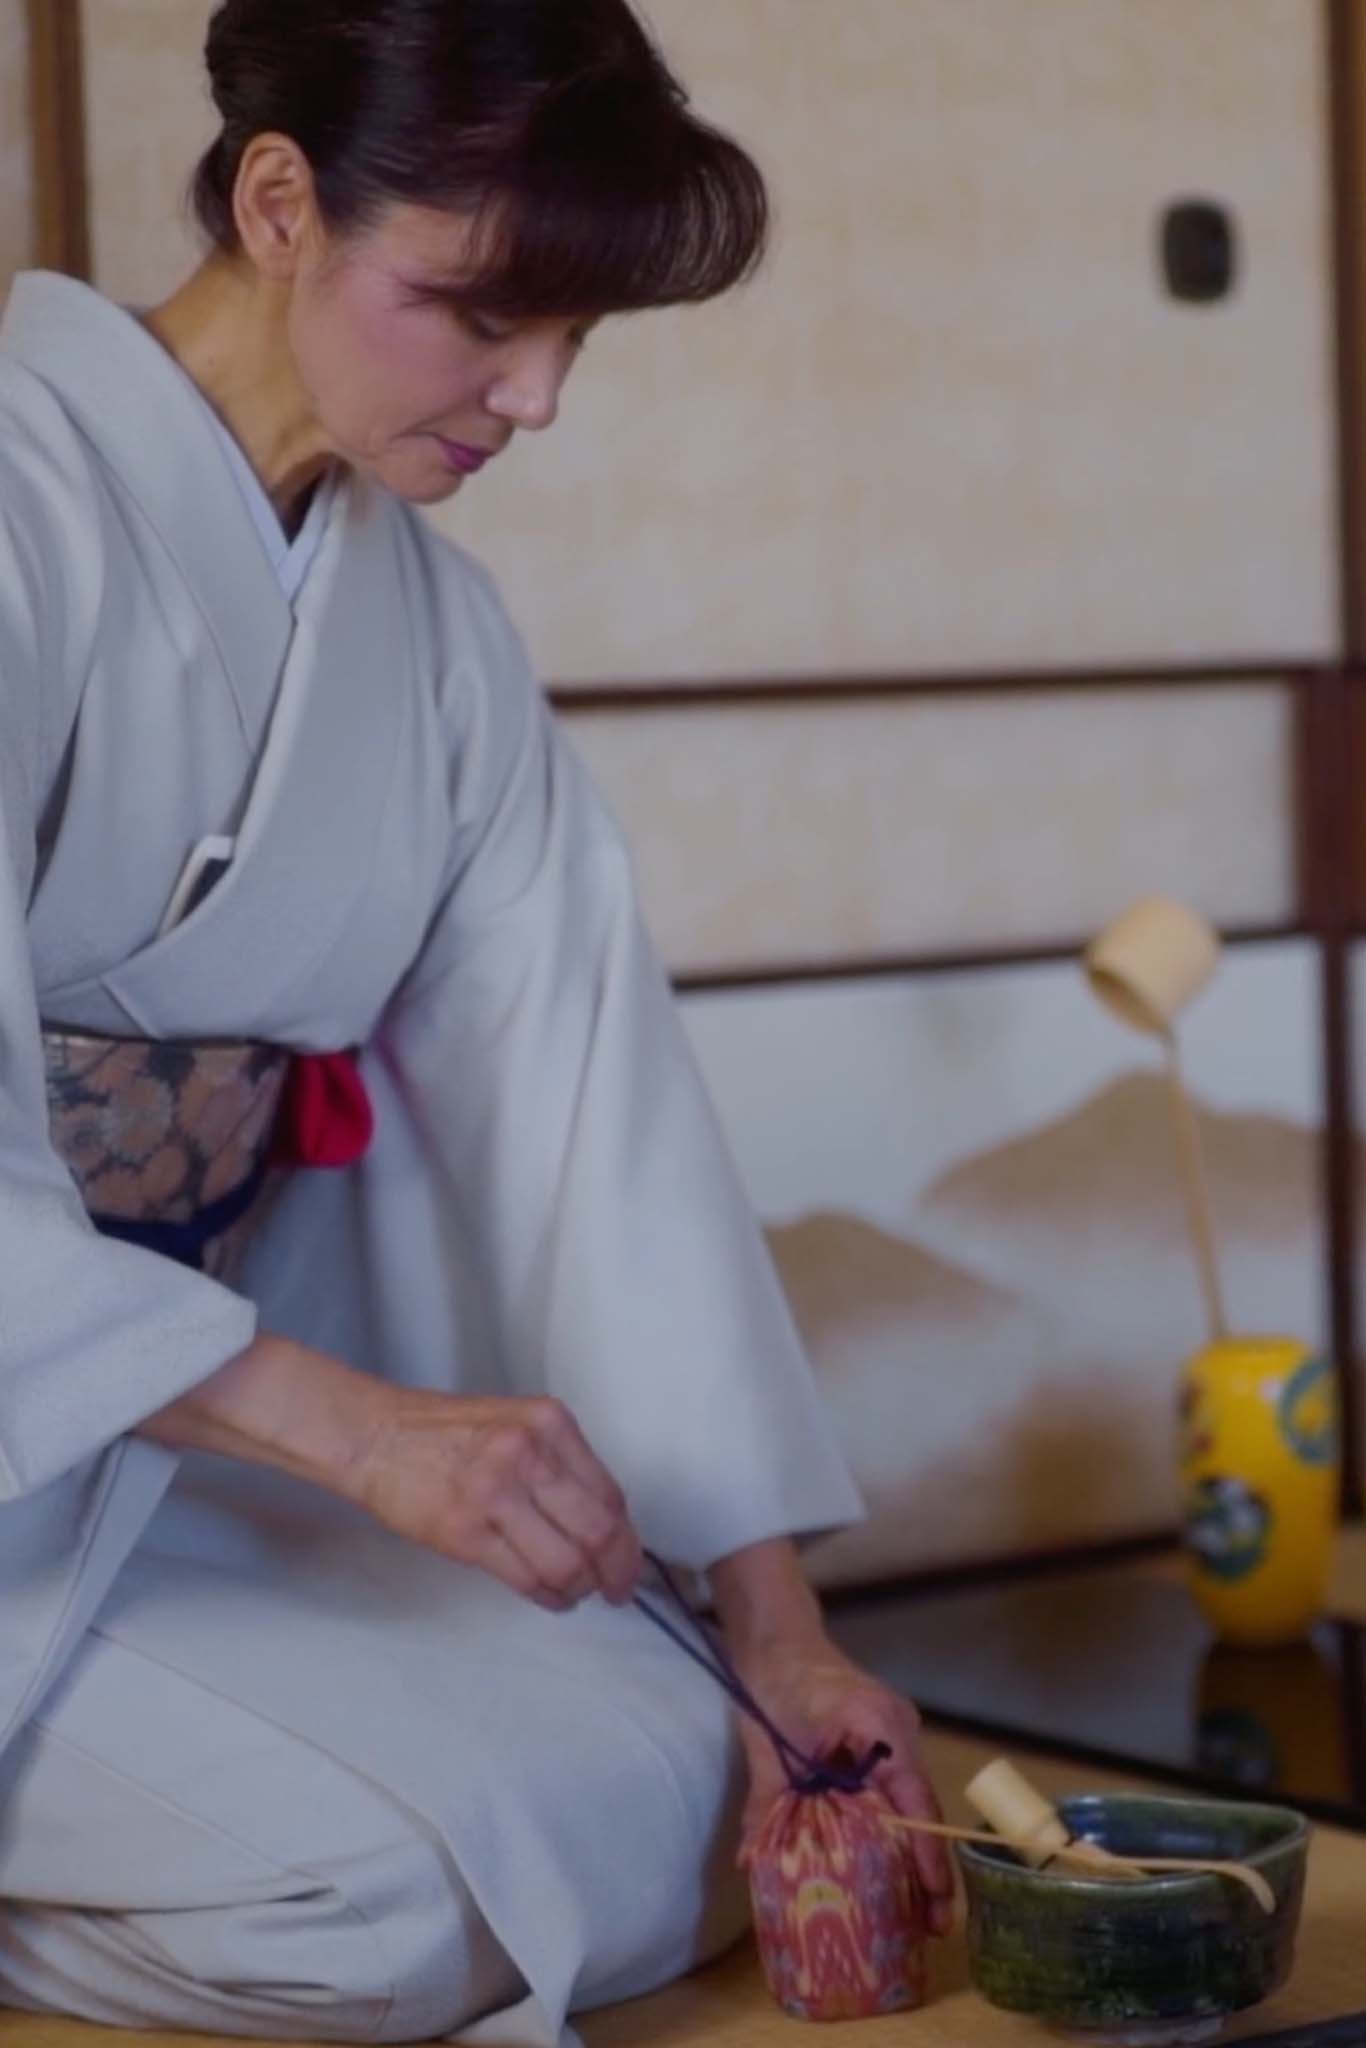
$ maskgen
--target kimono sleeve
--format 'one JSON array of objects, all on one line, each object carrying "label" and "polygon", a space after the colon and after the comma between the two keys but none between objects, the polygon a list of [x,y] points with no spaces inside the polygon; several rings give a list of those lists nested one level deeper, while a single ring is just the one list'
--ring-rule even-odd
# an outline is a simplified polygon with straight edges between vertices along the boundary
[{"label": "kimono sleeve", "polygon": [[73,1182],[50,1145],[39,1012],[26,939],[26,911],[36,869],[37,824],[50,775],[48,728],[70,637],[55,560],[65,546],[75,545],[27,485],[11,454],[0,472],[0,843],[0,1502],[31,1494],[78,1465],[206,1377],[252,1341],[256,1311],[228,1290],[153,1255],[105,1240],[91,1226]]},{"label": "kimono sleeve", "polygon": [[674,1008],[672,992],[641,923],[627,852],[585,771],[552,720],[494,591],[471,567],[466,664],[450,695],[472,705],[453,755],[454,857],[448,887],[420,961],[385,1017],[382,1048],[443,1179],[443,1206],[467,1239],[464,1269],[478,1274],[505,1384],[520,1394],[548,1393],[564,1401],[626,1491],[648,1543],[697,1568],[772,1536],[809,1534],[858,1519],[860,1506],[753,1212],[748,1205]]}]

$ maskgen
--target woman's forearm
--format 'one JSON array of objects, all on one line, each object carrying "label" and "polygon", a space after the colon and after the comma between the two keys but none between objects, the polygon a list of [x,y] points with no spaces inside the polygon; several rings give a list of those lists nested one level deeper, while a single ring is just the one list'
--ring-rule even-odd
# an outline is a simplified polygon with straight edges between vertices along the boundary
[{"label": "woman's forearm", "polygon": [[173,1448],[207,1450],[279,1469],[349,1497],[386,1416],[386,1385],[328,1355],[284,1339],[263,1335],[241,1354],[175,1402],[147,1419],[136,1434]]},{"label": "woman's forearm", "polygon": [[[273,1467],[352,1499],[362,1498],[373,1455],[394,1420],[392,1387],[331,1357],[286,1339],[262,1335],[253,1345],[174,1403],[145,1420],[136,1434],[176,1449],[201,1449]],[[820,1604],[804,1573],[796,1545],[783,1537],[747,1547],[711,1565],[708,1575],[717,1614],[732,1649],[741,1658],[761,1656],[767,1651],[815,1648],[826,1640]],[[448,1402],[443,1407],[486,1406]]]},{"label": "woman's forearm", "polygon": [[559,1614],[599,1591],[619,1605],[629,1599],[640,1575],[641,1549],[624,1497],[562,1404],[550,1399],[468,1396],[400,1388],[288,1340],[264,1336],[199,1386],[146,1421],[138,1433],[171,1447],[201,1449],[273,1467],[347,1498],[392,1532],[458,1563],[487,1572],[520,1594]]},{"label": "woman's forearm", "polygon": [[742,1657],[760,1654],[769,1649],[814,1645],[824,1640],[825,1629],[819,1601],[806,1576],[795,1543],[783,1537],[751,1546],[713,1564],[708,1574],[716,1612],[731,1648]]}]

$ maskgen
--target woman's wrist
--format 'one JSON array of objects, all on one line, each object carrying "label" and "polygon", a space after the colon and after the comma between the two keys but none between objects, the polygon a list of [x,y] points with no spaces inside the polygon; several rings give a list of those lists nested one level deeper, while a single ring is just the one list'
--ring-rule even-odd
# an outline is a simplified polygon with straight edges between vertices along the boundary
[{"label": "woman's wrist", "polygon": [[205,1450],[280,1469],[348,1498],[358,1499],[374,1445],[383,1436],[397,1389],[330,1356],[286,1339],[263,1334],[248,1348],[205,1381],[143,1423],[136,1433],[172,1448]]},{"label": "woman's wrist", "polygon": [[712,1564],[708,1574],[715,1610],[732,1652],[742,1660],[776,1652],[818,1648],[826,1642],[825,1624],[819,1601],[805,1574],[797,1548],[790,1538],[779,1538],[750,1546]]}]

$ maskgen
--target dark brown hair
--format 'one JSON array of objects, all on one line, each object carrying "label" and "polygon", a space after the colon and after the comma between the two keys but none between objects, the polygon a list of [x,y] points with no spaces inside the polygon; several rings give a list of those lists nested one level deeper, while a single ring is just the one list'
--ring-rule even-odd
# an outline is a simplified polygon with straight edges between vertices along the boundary
[{"label": "dark brown hair", "polygon": [[687,96],[625,0],[225,0],[210,24],[206,60],[224,131],[197,169],[194,208],[211,241],[230,251],[237,241],[231,201],[243,151],[258,133],[281,132],[295,140],[312,167],[324,220],[338,233],[370,225],[391,202],[410,202],[467,213],[479,222],[480,265],[461,291],[471,309],[517,316],[595,315],[710,299],[745,278],[764,253],[769,207],[762,175],[744,149],[690,112]]}]

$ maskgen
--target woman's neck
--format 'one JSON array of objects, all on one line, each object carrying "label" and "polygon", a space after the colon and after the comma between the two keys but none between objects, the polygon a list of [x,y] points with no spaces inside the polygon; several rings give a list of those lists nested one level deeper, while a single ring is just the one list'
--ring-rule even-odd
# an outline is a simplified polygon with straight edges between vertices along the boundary
[{"label": "woman's neck", "polygon": [[144,324],[193,380],[241,446],[289,532],[298,527],[312,490],[333,461],[295,370],[286,335],[286,296],[229,257],[211,256],[168,300],[144,316]]}]

